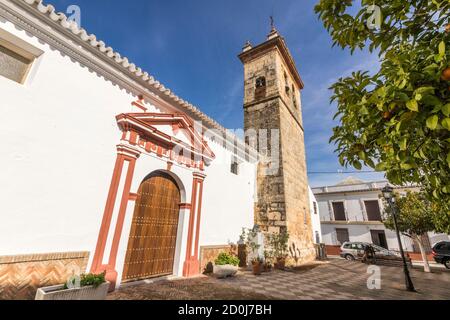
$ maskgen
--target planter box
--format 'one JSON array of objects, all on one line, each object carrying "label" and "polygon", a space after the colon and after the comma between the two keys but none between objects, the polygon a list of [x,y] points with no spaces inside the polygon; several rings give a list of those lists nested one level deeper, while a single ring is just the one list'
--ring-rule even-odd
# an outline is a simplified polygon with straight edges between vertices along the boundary
[{"label": "planter box", "polygon": [[105,300],[110,284],[108,281],[95,288],[92,286],[85,287],[72,289],[68,289],[64,290],[64,285],[59,285],[39,288],[36,294],[35,300]]},{"label": "planter box", "polygon": [[238,266],[228,265],[214,265],[213,268],[213,273],[216,277],[221,278],[225,278],[230,276],[234,276],[237,272],[238,270]]}]

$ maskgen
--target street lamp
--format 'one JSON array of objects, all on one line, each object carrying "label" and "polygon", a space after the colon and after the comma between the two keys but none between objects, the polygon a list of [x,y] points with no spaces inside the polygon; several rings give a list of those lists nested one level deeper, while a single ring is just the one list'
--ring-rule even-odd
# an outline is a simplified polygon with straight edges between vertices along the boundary
[{"label": "street lamp", "polygon": [[382,189],[382,193],[388,204],[390,208],[393,219],[395,229],[400,250],[401,256],[403,261],[403,265],[405,277],[406,289],[409,291],[416,292],[410,276],[405,256],[398,228],[397,217],[398,212],[393,200],[393,188],[386,184],[386,187]]}]

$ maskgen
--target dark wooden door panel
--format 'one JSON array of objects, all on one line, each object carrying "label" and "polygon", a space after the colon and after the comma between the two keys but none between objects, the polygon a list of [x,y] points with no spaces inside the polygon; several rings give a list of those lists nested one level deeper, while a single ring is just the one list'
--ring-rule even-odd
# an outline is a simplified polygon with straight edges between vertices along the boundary
[{"label": "dark wooden door panel", "polygon": [[169,176],[162,173],[153,174],[141,184],[138,192],[126,256],[123,277],[124,282],[166,275],[173,273],[173,269],[178,223],[180,196],[180,192],[175,181]]},{"label": "dark wooden door panel", "polygon": [[336,221],[345,221],[347,220],[346,217],[344,203],[342,202],[333,202],[332,204],[334,215]]},{"label": "dark wooden door panel", "polygon": [[337,240],[340,246],[341,245],[345,243],[350,241],[349,237],[349,233],[348,229],[341,229],[337,228],[336,231]]}]

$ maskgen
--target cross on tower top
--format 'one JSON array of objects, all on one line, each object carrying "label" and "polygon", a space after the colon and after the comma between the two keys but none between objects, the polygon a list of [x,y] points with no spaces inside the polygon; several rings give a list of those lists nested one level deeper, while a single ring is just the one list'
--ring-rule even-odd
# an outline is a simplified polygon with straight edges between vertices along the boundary
[{"label": "cross on tower top", "polygon": [[267,38],[269,40],[278,36],[279,36],[278,32],[275,27],[274,18],[271,14],[270,19],[271,30]]}]

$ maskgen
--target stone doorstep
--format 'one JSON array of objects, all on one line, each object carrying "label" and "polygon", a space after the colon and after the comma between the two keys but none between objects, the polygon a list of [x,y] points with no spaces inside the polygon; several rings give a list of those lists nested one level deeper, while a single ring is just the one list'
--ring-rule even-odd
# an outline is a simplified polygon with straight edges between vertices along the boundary
[{"label": "stone doorstep", "polygon": [[188,278],[179,277],[174,275],[167,275],[169,276],[165,276],[147,279],[134,281],[126,282],[122,282],[119,287],[119,291],[121,288],[125,288],[137,286],[147,284],[152,284],[164,281],[174,281],[190,279],[201,277],[202,275],[194,277]]}]

